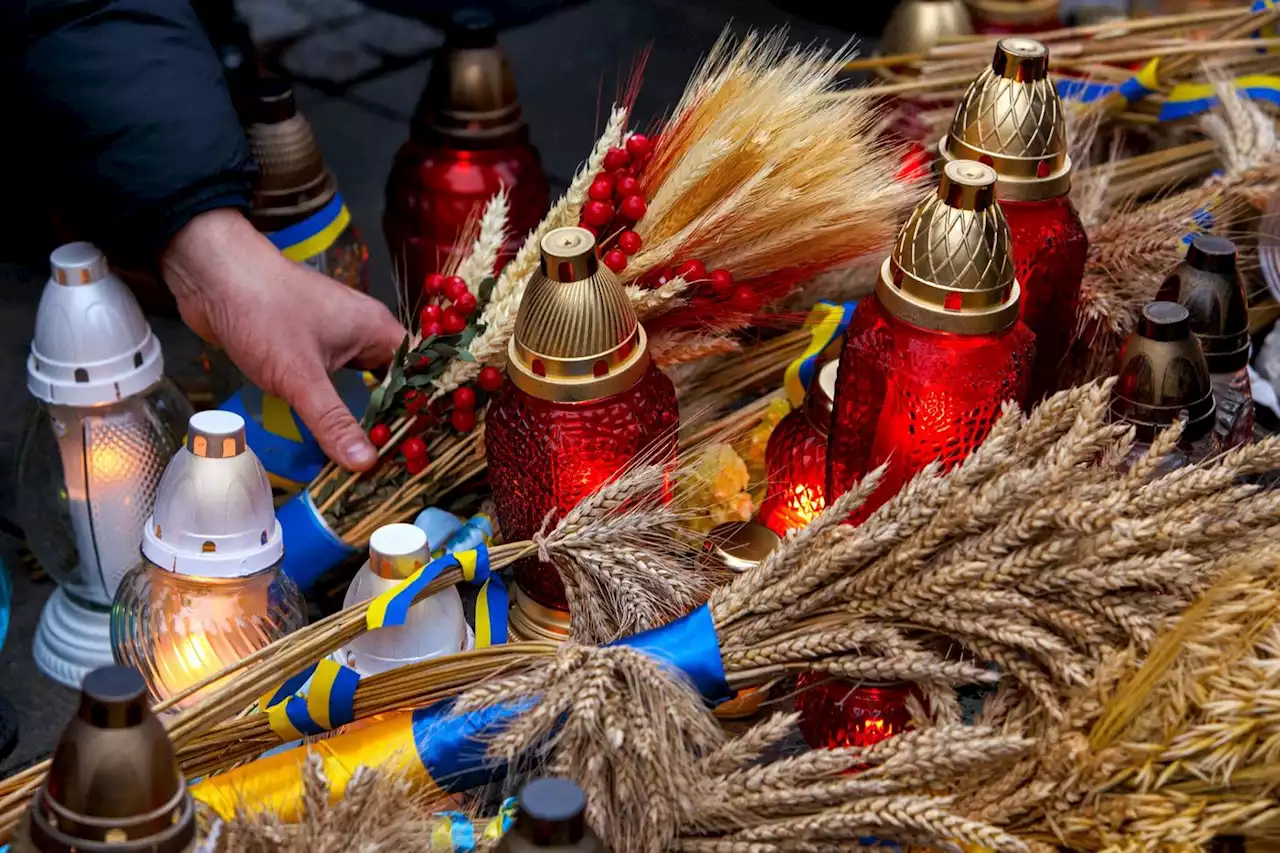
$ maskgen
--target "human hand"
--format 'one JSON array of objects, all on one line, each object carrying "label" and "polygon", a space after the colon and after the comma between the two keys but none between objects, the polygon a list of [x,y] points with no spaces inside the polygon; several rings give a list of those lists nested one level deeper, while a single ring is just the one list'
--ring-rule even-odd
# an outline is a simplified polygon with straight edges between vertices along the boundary
[{"label": "human hand", "polygon": [[172,238],[161,257],[161,273],[175,296],[183,321],[205,340],[222,346],[248,379],[265,392],[283,398],[300,415],[328,456],[349,470],[367,470],[376,463],[376,451],[335,390],[329,377],[334,371],[348,365],[369,369],[389,363],[406,332],[382,303],[287,259],[237,211],[221,208],[198,215]]}]

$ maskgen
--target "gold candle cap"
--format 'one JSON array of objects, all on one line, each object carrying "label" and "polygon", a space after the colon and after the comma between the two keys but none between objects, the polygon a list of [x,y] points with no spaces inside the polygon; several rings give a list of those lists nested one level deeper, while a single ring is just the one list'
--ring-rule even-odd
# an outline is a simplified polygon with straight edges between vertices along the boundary
[{"label": "gold candle cap", "polygon": [[1065,122],[1060,99],[1048,73],[1049,50],[1040,42],[1025,37],[1010,37],[998,41],[992,63],[973,81],[957,107],[948,133],[939,144],[944,160],[975,160],[991,165],[1000,176],[995,190],[999,199],[1016,201],[1039,200],[1063,195],[1070,190],[1071,163],[1068,152]]},{"label": "gold candle cap", "polygon": [[570,616],[569,612],[543,606],[529,597],[517,583],[514,587],[514,598],[509,615],[509,629],[514,636],[525,641],[548,641],[558,643],[568,640],[570,635]]},{"label": "gold candle cap", "polygon": [[717,526],[710,531],[705,539],[697,561],[699,567],[721,569],[736,573],[743,573],[760,564],[781,542],[778,535],[763,525],[752,522],[728,522]]},{"label": "gold candle cap", "polygon": [[1208,368],[1200,345],[1192,332],[1188,310],[1175,302],[1157,301],[1145,306],[1138,327],[1128,338],[1118,354],[1115,372],[1117,379],[1110,401],[1110,419],[1134,425],[1139,440],[1151,441],[1160,430],[1173,424],[1185,413],[1184,439],[1190,441],[1203,437],[1213,428],[1215,408]]},{"label": "gold candle cap", "polygon": [[1195,235],[1184,259],[1164,281],[1156,297],[1161,300],[1177,301],[1187,309],[1191,328],[1201,345],[1211,374],[1233,373],[1246,367],[1249,359],[1250,345],[1248,306],[1243,282],[1237,268],[1237,248],[1230,240],[1208,235]]},{"label": "gold candle cap", "polygon": [[491,11],[481,7],[467,7],[455,12],[446,28],[444,45],[433,62],[427,85],[417,106],[411,127],[411,136],[427,145],[441,144],[463,150],[480,150],[522,143],[527,139],[527,128],[518,99],[513,73],[498,43],[496,22]]},{"label": "gold candle cap", "polygon": [[995,170],[974,161],[951,161],[945,165],[937,193],[921,202],[907,221],[889,258],[884,261],[876,288],[877,301],[894,316],[922,328],[964,334],[988,334],[1002,331],[1018,321],[1020,288],[1014,276],[1009,227],[1000,206],[994,202]]},{"label": "gold candle cap", "polygon": [[325,164],[311,124],[297,111],[292,89],[287,83],[275,79],[261,81],[250,111],[250,122],[246,130],[250,148],[259,170],[254,192],[251,217],[256,228],[269,233],[301,221],[329,203],[337,193],[336,180]]},{"label": "gold candle cap", "polygon": [[963,0],[903,0],[895,6],[879,42],[877,54],[888,56],[910,53],[925,53],[940,43],[943,38],[973,34],[973,27],[969,12]]},{"label": "gold candle cap", "polygon": [[431,558],[427,535],[423,530],[412,524],[397,523],[382,526],[375,530],[369,541],[370,554],[369,558],[370,570],[379,577],[390,580],[406,579],[429,562]]},{"label": "gold candle cap", "polygon": [[584,402],[612,396],[632,386],[644,374],[650,363],[647,338],[625,291],[613,272],[596,260],[594,235],[582,228],[570,227],[553,230],[543,237],[540,270],[533,275],[523,297],[508,350],[507,373],[516,386],[532,396],[556,402]]},{"label": "gold candle cap", "polygon": [[196,835],[195,812],[166,731],[149,707],[145,682],[137,671],[112,665],[91,672],[82,682],[80,706],[55,747],[47,780],[37,792],[28,811],[28,833],[35,849],[47,853],[108,849],[122,853],[178,853],[188,848]]}]

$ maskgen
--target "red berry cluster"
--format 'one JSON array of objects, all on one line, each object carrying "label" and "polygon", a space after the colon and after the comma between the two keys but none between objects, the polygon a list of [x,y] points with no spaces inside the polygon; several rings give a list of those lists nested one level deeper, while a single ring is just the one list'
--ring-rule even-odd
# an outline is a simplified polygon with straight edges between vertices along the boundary
[{"label": "red berry cluster", "polygon": [[635,133],[628,137],[623,148],[612,148],[606,154],[603,165],[604,169],[593,181],[588,191],[589,200],[584,204],[581,224],[598,237],[603,263],[615,272],[621,272],[626,266],[628,257],[639,251],[642,245],[642,239],[630,226],[641,219],[647,211],[647,203],[640,193],[639,172],[652,156],[654,142],[642,134]]},{"label": "red berry cluster", "polygon": [[[449,409],[449,421],[454,430],[465,435],[477,425],[477,407],[500,389],[503,379],[501,371],[489,365],[480,370],[476,382],[479,392],[471,386],[463,386],[455,389],[448,403],[438,402],[432,406],[426,393],[415,388],[405,391],[403,402],[406,412],[416,418],[411,432],[421,432],[433,424]],[[429,462],[426,441],[418,435],[411,435],[401,441],[397,449],[410,476],[425,470]],[[368,438],[378,448],[384,447],[392,438],[391,428],[386,423],[377,423],[369,429]]]},{"label": "red berry cluster", "polygon": [[[425,339],[434,336],[459,334],[467,327],[467,318],[477,310],[477,301],[475,295],[469,292],[465,281],[459,276],[445,276],[440,273],[430,273],[424,281],[424,296],[425,304],[420,313],[421,333]],[[447,308],[442,304],[447,300],[450,304]]]},{"label": "red berry cluster", "polygon": [[653,288],[660,287],[676,278],[683,278],[689,287],[687,291],[692,307],[698,308],[727,303],[736,310],[747,312],[755,312],[762,306],[762,301],[757,291],[750,287],[737,284],[729,270],[720,268],[708,272],[705,263],[698,259],[687,259],[670,268],[661,270],[645,277],[644,284]]}]

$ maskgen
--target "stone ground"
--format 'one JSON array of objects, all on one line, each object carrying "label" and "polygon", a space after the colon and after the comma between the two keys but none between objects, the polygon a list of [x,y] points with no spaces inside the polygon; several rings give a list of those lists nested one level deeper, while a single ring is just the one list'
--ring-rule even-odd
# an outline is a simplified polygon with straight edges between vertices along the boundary
[{"label": "stone ground", "polygon": [[[658,117],[676,101],[692,68],[729,20],[736,30],[789,26],[793,40],[840,43],[861,28],[873,36],[866,10],[885,4],[832,4],[831,26],[815,23],[784,9],[829,5],[741,0],[590,0],[570,5],[502,33],[501,40],[513,66],[534,143],[542,154],[554,196],[558,195],[593,142],[611,97],[641,51],[650,48],[642,91],[636,105],[636,125]],[[388,254],[379,230],[384,184],[394,153],[406,136],[408,121],[441,38],[439,31],[417,21],[373,9],[355,0],[237,0],[259,46],[265,47],[294,81],[301,108],[314,125],[328,163],[335,172],[353,216],[371,247],[374,294],[390,303],[394,293]],[[17,558],[21,534],[12,524],[12,490],[0,488],[0,554],[9,565],[15,591],[8,639],[0,653],[0,691],[19,711],[20,739],[15,752],[0,767],[3,776],[45,755],[74,707],[74,693],[41,676],[31,659],[31,638],[52,582],[34,579]],[[0,478],[10,483],[27,399],[23,368],[45,270],[0,261],[0,373],[0,398],[15,401],[0,422]],[[195,351],[195,339],[176,319],[153,318],[170,364],[188,364]],[[531,5],[529,0],[508,0],[507,6]]]}]

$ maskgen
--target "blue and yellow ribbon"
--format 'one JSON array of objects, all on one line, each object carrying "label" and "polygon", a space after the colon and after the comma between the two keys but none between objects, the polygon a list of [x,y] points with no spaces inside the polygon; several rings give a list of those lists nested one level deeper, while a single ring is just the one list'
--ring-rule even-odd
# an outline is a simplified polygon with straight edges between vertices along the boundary
[{"label": "blue and yellow ribbon", "polygon": [[[1184,83],[1173,86],[1159,114],[1159,121],[1170,121],[1202,114],[1213,108],[1219,101],[1216,85],[1208,83]],[[1232,85],[1243,98],[1280,106],[1280,76],[1258,74],[1238,77],[1232,81]]]},{"label": "blue and yellow ribbon", "polygon": [[788,366],[784,375],[784,388],[793,407],[798,407],[803,404],[805,394],[815,375],[821,358],[831,345],[839,340],[847,328],[856,307],[856,302],[838,304],[822,301],[813,306],[803,326],[810,331],[811,338],[804,351]]},{"label": "blue and yellow ribbon", "polygon": [[350,222],[350,216],[340,192],[336,194],[330,202],[303,221],[266,235],[285,257],[296,262],[304,262],[328,250]]},{"label": "blue and yellow ribbon", "polygon": [[[203,780],[192,788],[193,796],[227,818],[235,813],[237,805],[276,811],[285,822],[296,818],[303,788],[301,751],[306,750],[320,757],[323,773],[330,782],[331,797],[341,797],[356,768],[366,765],[403,773],[408,780],[434,793],[459,792],[505,777],[508,766],[487,755],[487,740],[537,703],[532,699],[523,699],[458,715],[450,699],[411,712],[390,714],[338,736],[263,758],[250,764]],[[709,702],[720,702],[734,695],[727,684],[715,626],[706,605],[677,621],[619,642],[647,654],[688,679]]]},{"label": "blue and yellow ribbon", "polygon": [[1128,102],[1132,103],[1143,98],[1159,89],[1159,57],[1152,59],[1147,63],[1135,74],[1119,86],[1118,91]]},{"label": "blue and yellow ribbon", "polygon": [[500,575],[494,573],[484,583],[479,592],[475,605],[474,619],[475,625],[475,648],[483,648],[505,644],[508,638],[507,619],[509,604],[507,589]]},{"label": "blue and yellow ribbon", "polygon": [[314,736],[354,721],[354,698],[360,678],[358,673],[330,659],[322,659],[310,671],[310,686],[305,696],[296,694],[277,700],[266,706],[270,728],[284,741],[296,740],[306,736]]},{"label": "blue and yellow ribbon", "polygon": [[483,583],[491,578],[487,546],[481,545],[476,548],[451,554],[446,554],[433,560],[387,592],[374,599],[368,609],[366,623],[370,631],[381,627],[403,625],[416,597],[445,570],[459,568],[465,581],[473,583]]},{"label": "blue and yellow ribbon", "polygon": [[509,797],[504,802],[497,815],[486,822],[474,820],[464,813],[454,811],[434,813],[429,848],[432,853],[472,853],[476,850],[478,841],[496,841],[506,834],[514,824],[518,802],[515,797]]}]

